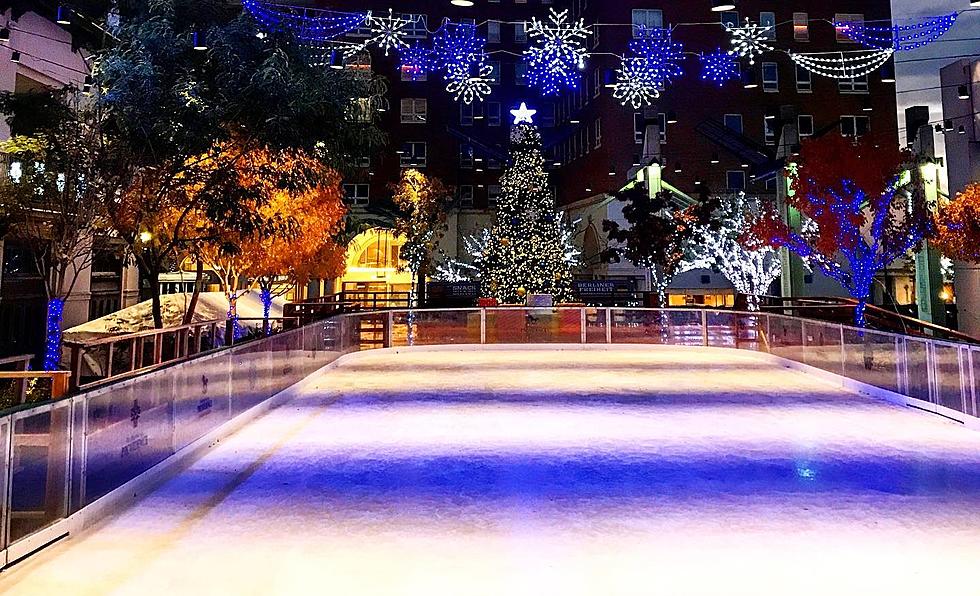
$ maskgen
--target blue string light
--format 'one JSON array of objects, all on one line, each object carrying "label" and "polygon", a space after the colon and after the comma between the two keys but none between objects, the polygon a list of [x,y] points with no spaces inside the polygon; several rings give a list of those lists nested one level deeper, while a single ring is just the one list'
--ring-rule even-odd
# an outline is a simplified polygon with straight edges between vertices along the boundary
[{"label": "blue string light", "polygon": [[701,76],[702,80],[717,84],[720,88],[727,82],[739,80],[741,75],[739,64],[736,57],[727,52],[723,51],[719,48],[716,52],[701,55],[702,72]]},{"label": "blue string light", "polygon": [[432,51],[417,42],[415,45],[407,48],[402,48],[399,53],[400,61],[400,69],[403,75],[412,81],[418,81],[426,78],[426,75],[433,70],[433,60],[431,56]]},{"label": "blue string light", "polygon": [[300,41],[321,43],[332,40],[347,34],[363,26],[368,18],[368,13],[350,13],[322,10],[318,10],[265,3],[257,0],[242,0],[243,7],[268,31],[285,31],[291,33]]},{"label": "blue string light", "polygon": [[923,22],[910,25],[871,26],[859,22],[838,22],[834,24],[838,31],[852,40],[872,48],[883,49],[890,49],[896,51],[910,51],[924,47],[936,41],[945,35],[954,25],[958,17],[958,13],[951,13],[946,15],[935,17]]},{"label": "blue string light", "polygon": [[669,29],[640,27],[636,38],[630,42],[631,55],[623,59],[621,66],[617,73],[617,83],[613,86],[615,99],[620,99],[623,105],[630,104],[635,109],[652,104],[653,100],[659,97],[662,90],[674,79],[683,75],[681,64],[684,58],[682,44],[673,41]]},{"label": "blue string light", "polygon": [[64,299],[60,298],[50,298],[47,306],[46,329],[46,337],[44,361],[43,367],[45,371],[57,370],[61,357],[61,345]]}]

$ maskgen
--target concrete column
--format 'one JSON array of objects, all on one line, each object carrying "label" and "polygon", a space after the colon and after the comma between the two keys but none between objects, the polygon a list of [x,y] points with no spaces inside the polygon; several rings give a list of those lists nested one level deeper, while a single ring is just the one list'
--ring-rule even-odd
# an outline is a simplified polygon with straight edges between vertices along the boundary
[{"label": "concrete column", "polygon": [[[946,308],[941,296],[944,284],[939,251],[927,243],[915,257],[916,293],[916,303],[918,307],[918,318],[942,326],[946,326]],[[911,138],[912,148],[918,157],[927,161],[921,167],[920,173],[922,177],[923,189],[930,204],[937,205],[939,193],[938,167],[936,163],[934,132],[931,125],[929,108],[924,106],[917,106],[906,109],[906,119],[909,131],[915,131],[915,136]]]},{"label": "concrete column", "polygon": [[[946,156],[948,171],[950,197],[954,197],[972,183],[980,182],[980,62],[963,59],[941,68],[940,78],[943,89],[943,118],[952,128],[945,133]],[[977,264],[955,263],[955,289],[960,330],[975,337],[980,337],[980,272]],[[969,95],[968,99],[960,99],[960,87],[965,87]],[[963,127],[964,134],[959,134],[959,128]]]},{"label": "concrete column", "polygon": [[[780,278],[781,295],[785,297],[796,297],[805,295],[805,275],[806,269],[801,258],[785,248],[781,248],[780,255],[782,274]],[[798,151],[800,140],[798,125],[798,108],[791,106],[783,106],[779,116],[782,123],[779,146],[776,158],[789,159]],[[802,226],[802,216],[796,209],[788,205],[788,199],[792,197],[791,180],[781,176],[777,181],[777,208],[790,228],[799,231]]]}]

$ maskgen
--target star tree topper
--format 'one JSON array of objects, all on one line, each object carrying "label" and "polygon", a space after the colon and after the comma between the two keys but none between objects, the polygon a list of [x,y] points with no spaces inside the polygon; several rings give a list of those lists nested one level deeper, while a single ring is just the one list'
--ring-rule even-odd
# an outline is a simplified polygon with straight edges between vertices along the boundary
[{"label": "star tree topper", "polygon": [[533,124],[533,117],[537,112],[537,110],[529,109],[526,104],[526,102],[522,102],[518,109],[510,110],[510,112],[514,117],[514,125],[524,123]]}]

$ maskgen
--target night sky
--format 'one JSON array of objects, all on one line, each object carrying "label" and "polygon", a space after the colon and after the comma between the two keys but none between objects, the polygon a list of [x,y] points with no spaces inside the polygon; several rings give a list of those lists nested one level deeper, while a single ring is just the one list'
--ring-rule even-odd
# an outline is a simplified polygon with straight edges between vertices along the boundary
[{"label": "night sky", "polygon": [[[942,67],[961,58],[971,57],[980,60],[980,9],[973,9],[961,15],[956,24],[944,38],[928,47],[909,52],[903,52],[896,56],[896,63],[900,137],[904,143],[905,136],[904,108],[915,105],[929,105],[931,109],[931,120],[936,121],[941,120],[941,102],[939,72]],[[969,0],[892,0],[894,16],[897,24],[906,24],[926,18],[969,9]],[[937,151],[944,155],[944,147],[941,139],[937,139]],[[936,88],[931,90],[915,91],[925,88]]]}]

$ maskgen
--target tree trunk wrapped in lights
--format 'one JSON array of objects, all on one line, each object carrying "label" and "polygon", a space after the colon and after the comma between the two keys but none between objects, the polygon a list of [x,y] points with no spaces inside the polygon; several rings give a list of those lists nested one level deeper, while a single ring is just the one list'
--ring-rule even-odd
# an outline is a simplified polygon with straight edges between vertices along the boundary
[{"label": "tree trunk wrapped in lights", "polygon": [[764,294],[781,274],[781,263],[778,250],[770,246],[747,247],[742,241],[743,237],[749,230],[749,218],[758,216],[763,211],[759,199],[747,197],[743,192],[723,199],[713,216],[718,227],[701,226],[700,241],[689,243],[685,262],[681,267],[686,270],[701,269],[713,269],[721,272],[740,294],[747,296],[749,311],[759,311],[759,296]]},{"label": "tree trunk wrapped in lights", "polygon": [[785,247],[843,286],[857,302],[854,317],[855,324],[860,327],[866,326],[865,313],[876,274],[893,262],[917,249],[931,231],[932,223],[918,167],[910,153],[888,146],[880,147],[867,140],[857,141],[836,134],[804,142],[800,156],[793,165],[792,192],[787,202],[811,222],[804,230],[793,230],[773,209],[752,218],[749,233],[744,237],[749,247]]},{"label": "tree trunk wrapped in lights", "polygon": [[557,303],[572,299],[571,284],[573,267],[577,265],[579,252],[573,244],[571,231],[556,208],[541,150],[542,140],[537,127],[526,121],[515,125],[511,134],[513,163],[501,178],[501,193],[495,225],[481,238],[479,254],[472,254],[482,282],[484,295],[505,303],[523,302],[526,296],[532,294],[551,294]]}]

